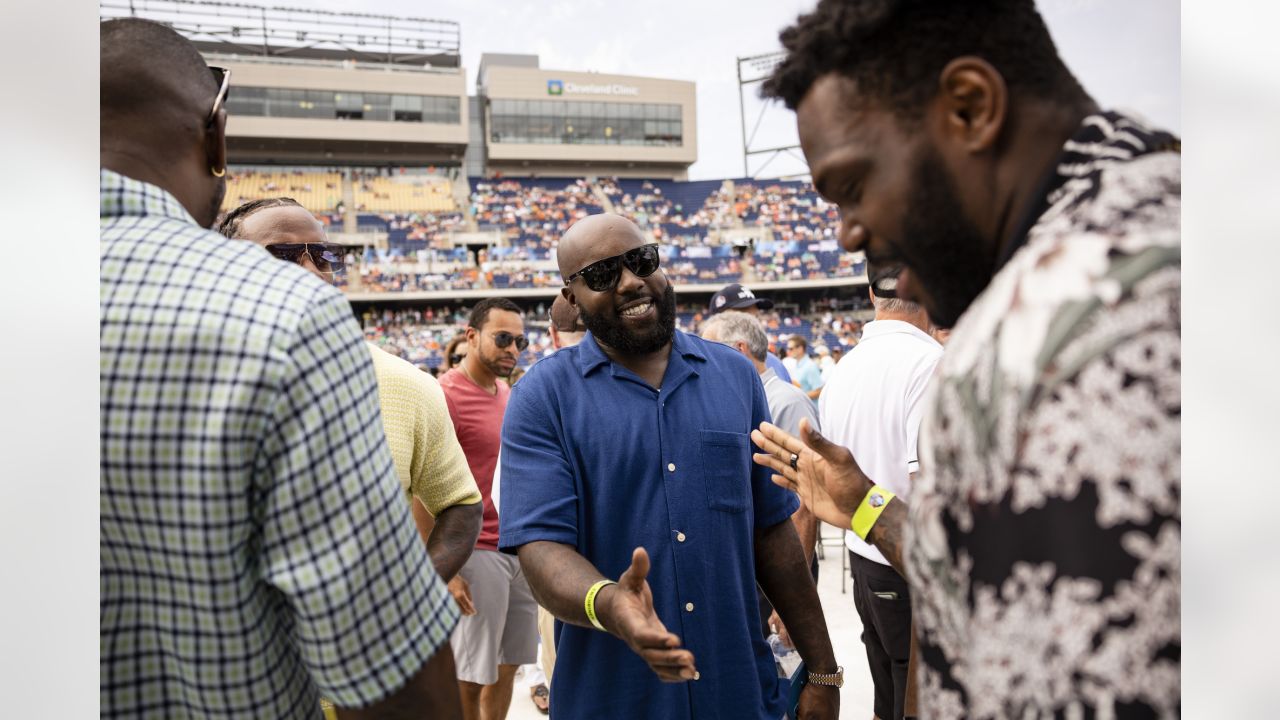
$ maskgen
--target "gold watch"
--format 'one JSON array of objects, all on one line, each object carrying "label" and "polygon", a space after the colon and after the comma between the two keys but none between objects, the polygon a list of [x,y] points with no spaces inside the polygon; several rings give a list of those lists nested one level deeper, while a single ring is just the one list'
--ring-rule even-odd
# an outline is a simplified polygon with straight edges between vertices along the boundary
[{"label": "gold watch", "polygon": [[819,673],[808,671],[808,683],[812,684],[838,688],[842,688],[843,684],[843,666],[838,666],[836,672],[832,673]]}]

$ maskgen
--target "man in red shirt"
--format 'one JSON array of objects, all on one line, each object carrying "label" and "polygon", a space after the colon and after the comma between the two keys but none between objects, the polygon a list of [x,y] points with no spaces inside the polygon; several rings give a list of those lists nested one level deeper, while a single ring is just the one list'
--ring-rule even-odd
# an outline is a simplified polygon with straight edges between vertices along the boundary
[{"label": "man in red shirt", "polygon": [[501,443],[500,433],[510,389],[505,379],[514,371],[518,357],[527,345],[520,308],[505,298],[491,298],[480,301],[471,311],[466,332],[468,351],[462,363],[439,378],[457,435],[483,499],[483,522],[475,551],[448,587],[465,613],[452,638],[465,720],[503,720],[510,706],[515,672],[520,665],[537,661],[537,606],[516,557],[498,552],[498,515],[493,500],[493,479]]}]

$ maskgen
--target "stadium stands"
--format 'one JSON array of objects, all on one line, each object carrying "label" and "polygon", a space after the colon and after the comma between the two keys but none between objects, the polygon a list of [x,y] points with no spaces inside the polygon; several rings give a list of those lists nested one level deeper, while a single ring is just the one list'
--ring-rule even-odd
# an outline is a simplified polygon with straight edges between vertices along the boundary
[{"label": "stadium stands", "polygon": [[[402,310],[367,308],[360,315],[366,339],[425,369],[443,369],[443,349],[455,335],[464,331],[469,308],[447,306]],[[794,335],[804,336],[811,348],[820,345],[847,350],[857,343],[863,324],[849,315],[834,313],[814,302],[803,315],[790,309],[761,314],[771,346],[775,351],[785,347],[786,339]],[[538,304],[526,319],[526,335],[531,343],[518,360],[520,367],[527,367],[537,360],[553,352],[546,326],[546,306]],[[677,327],[696,334],[705,318],[704,306],[684,304],[678,308]]]},{"label": "stadium stands", "polygon": [[[343,286],[364,293],[422,292],[480,287],[507,288],[556,287],[560,281],[551,255],[556,242],[574,220],[610,209],[631,218],[663,248],[665,269],[678,284],[720,285],[730,282],[818,281],[859,276],[863,265],[837,247],[838,209],[822,200],[808,182],[741,179],[683,182],[656,179],[518,178],[470,178],[469,208],[457,208],[450,179],[430,172],[355,171],[350,182],[337,172],[232,170],[226,207],[252,199],[285,195],[295,198],[331,227],[345,227],[341,201],[344,190],[354,197],[356,232],[385,235],[386,244],[353,256],[348,272],[360,275],[343,279]],[[452,232],[500,232],[504,243],[475,252],[453,245]]]},{"label": "stadium stands", "polygon": [[502,230],[512,246],[528,249],[531,259],[548,259],[550,250],[563,232],[577,219],[605,211],[589,182],[582,178],[559,178],[489,179],[471,178],[471,214],[478,227]]},{"label": "stadium stands", "polygon": [[384,176],[377,175],[357,178],[354,184],[354,196],[357,211],[383,213],[451,213],[457,211],[457,205],[453,197],[452,182],[447,178],[430,175],[420,175]]},{"label": "stadium stands", "polygon": [[223,204],[223,210],[229,210],[252,200],[283,196],[292,198],[312,212],[325,213],[338,207],[342,199],[342,175],[336,172],[298,171],[272,171],[242,170],[232,167],[227,175],[227,190]]}]

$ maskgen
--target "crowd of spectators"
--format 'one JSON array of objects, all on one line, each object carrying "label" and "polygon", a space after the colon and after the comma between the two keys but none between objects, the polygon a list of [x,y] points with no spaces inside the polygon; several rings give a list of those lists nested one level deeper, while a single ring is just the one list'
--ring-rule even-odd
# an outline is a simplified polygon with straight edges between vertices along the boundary
[{"label": "crowd of spectators", "polygon": [[775,239],[786,242],[814,242],[824,240],[834,241],[839,224],[838,208],[822,199],[808,181],[764,182],[739,180],[734,182],[732,194],[725,188],[708,198],[707,205],[715,209],[717,216],[728,220],[739,218],[744,225],[770,228],[774,231]]},{"label": "crowd of spectators", "polygon": [[[467,227],[468,219],[461,213],[360,214],[360,229],[386,231],[389,248],[352,259],[348,272],[360,273],[360,292],[411,292],[479,287],[506,288],[556,287],[561,283],[554,261],[554,245],[576,219],[604,210],[602,195],[616,211],[635,220],[663,249],[664,269],[679,284],[722,285],[731,282],[817,281],[858,275],[863,266],[837,247],[838,211],[820,198],[809,182],[744,180],[679,183],[673,181],[602,178],[592,183],[583,178],[473,179],[470,209],[478,229],[504,232],[508,243],[476,252],[454,247],[448,233]],[[749,242],[711,242],[707,231],[752,228],[766,228],[771,232]],[[673,195],[694,199],[698,208],[688,211]],[[344,281],[344,287],[355,290],[357,283]],[[428,259],[422,251],[439,251]]]},{"label": "crowd of spectators", "polygon": [[642,180],[634,192],[625,191],[616,178],[600,178],[596,184],[610,200],[615,211],[634,220],[639,226],[651,232],[655,240],[671,247],[682,247],[702,243],[706,230],[727,226],[719,223],[705,205],[686,213],[684,206],[664,192],[662,181]]},{"label": "crowd of spectators", "polygon": [[474,180],[471,196],[471,213],[478,227],[499,229],[505,233],[512,246],[525,248],[538,259],[544,259],[567,228],[576,220],[603,210],[589,183],[583,178],[535,180],[496,179]]},{"label": "crowd of spectators", "polygon": [[[428,372],[444,372],[447,358],[446,350],[451,340],[464,333],[470,307],[448,305],[411,309],[367,308],[360,312],[360,320],[367,340]],[[857,344],[863,326],[850,309],[832,309],[826,300],[815,300],[803,308],[791,306],[777,307],[760,315],[770,343],[770,350],[780,354],[785,350],[788,338],[794,335],[805,337],[816,355],[822,348],[845,351]],[[525,368],[554,351],[546,326],[548,303],[540,303],[529,309],[525,325],[529,345],[519,360],[519,367]],[[677,328],[696,335],[708,316],[705,303],[680,303],[677,307]]]}]

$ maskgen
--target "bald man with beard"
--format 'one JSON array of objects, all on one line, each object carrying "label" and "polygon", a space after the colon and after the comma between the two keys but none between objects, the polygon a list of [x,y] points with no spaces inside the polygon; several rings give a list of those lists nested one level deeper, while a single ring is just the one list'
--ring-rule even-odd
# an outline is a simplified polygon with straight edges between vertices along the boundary
[{"label": "bald man with beard", "polygon": [[675,330],[675,291],[661,269],[659,252],[629,219],[606,213],[581,219],[566,232],[557,249],[565,296],[589,331],[581,342],[538,362],[512,391],[503,428],[500,550],[517,555],[537,600],[557,618],[557,670],[550,701],[555,716],[563,719],[732,717],[776,720],[787,710],[789,685],[777,675],[771,651],[757,628],[757,581],[777,608],[812,674],[799,699],[801,717],[837,718],[840,678],[816,591],[790,517],[799,504],[792,494],[775,492],[767,472],[753,470],[748,432],[770,414],[756,368],[736,351]]},{"label": "bald man with beard", "polygon": [[361,333],[342,294],[297,265],[279,262],[261,248],[210,232],[225,191],[227,70],[210,68],[190,42],[162,24],[127,18],[101,23],[101,157],[100,190],[101,241],[100,702],[103,717],[206,717],[319,718],[321,692],[343,708],[343,718],[458,717],[460,710],[449,639],[459,612],[434,571],[403,499],[379,416],[377,386]]}]

